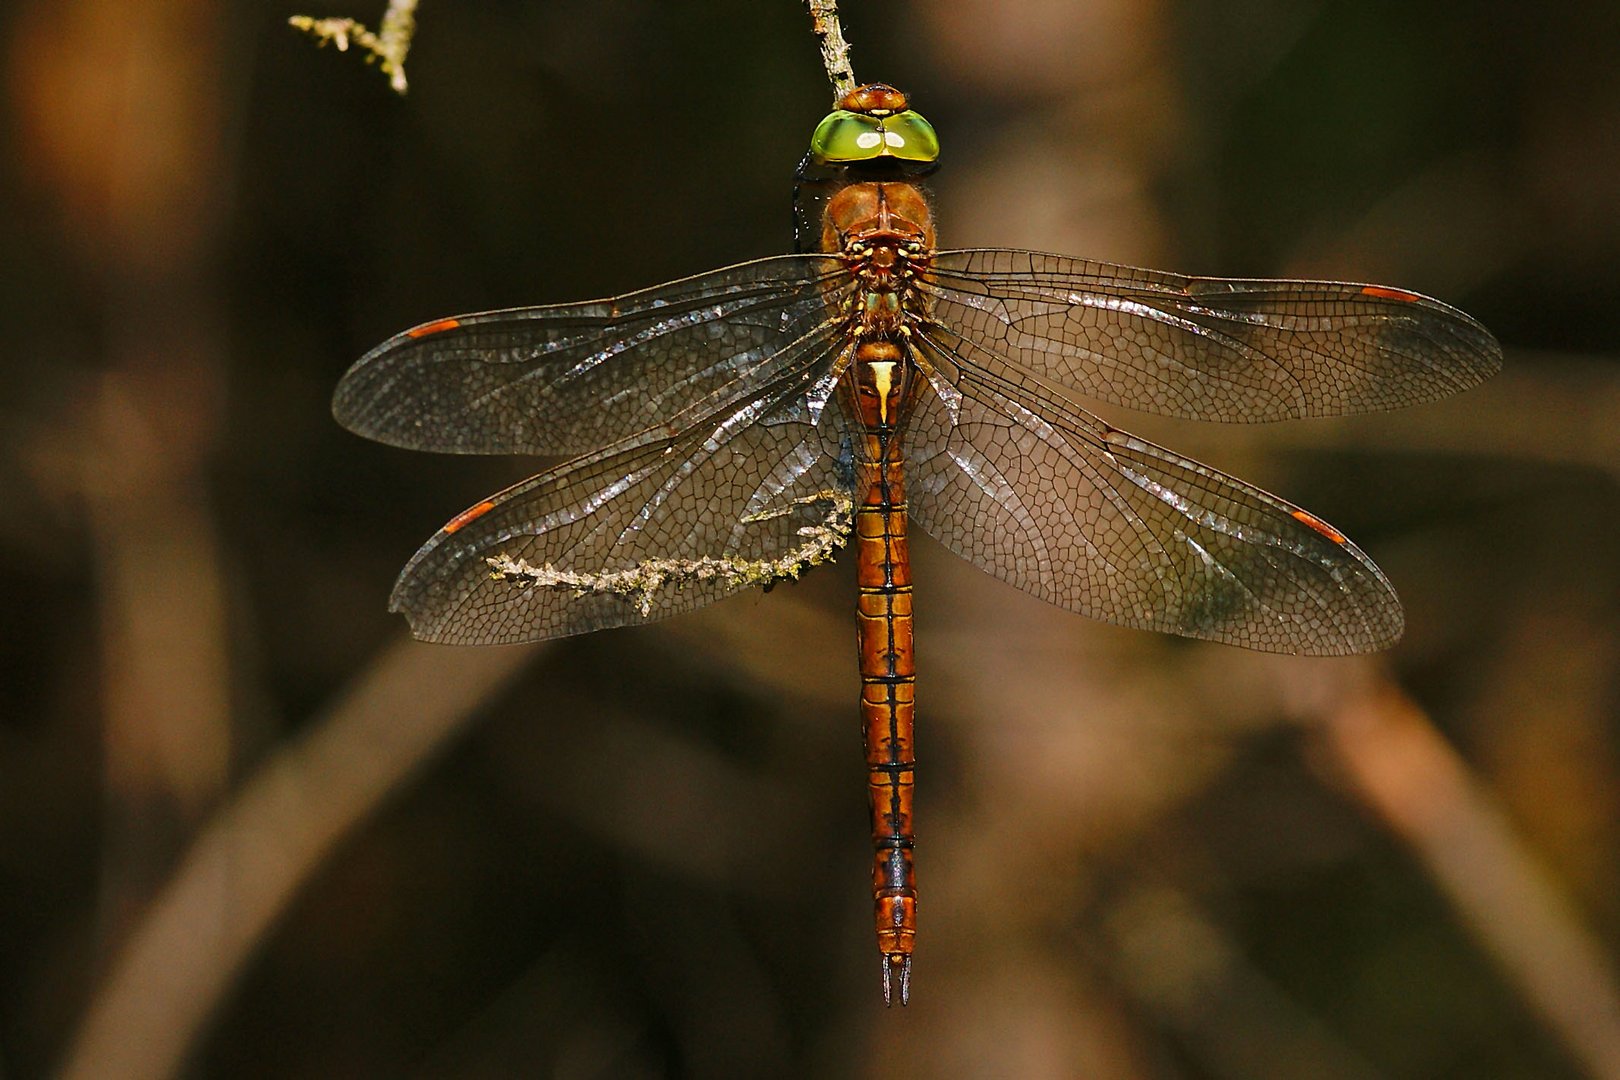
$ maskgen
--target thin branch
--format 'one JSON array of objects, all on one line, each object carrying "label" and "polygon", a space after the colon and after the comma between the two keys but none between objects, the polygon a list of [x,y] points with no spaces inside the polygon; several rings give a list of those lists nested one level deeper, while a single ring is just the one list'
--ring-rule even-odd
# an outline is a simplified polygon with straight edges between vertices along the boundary
[{"label": "thin branch", "polygon": [[374,33],[355,20],[348,18],[315,18],[308,16],[293,16],[288,19],[290,25],[315,37],[321,45],[331,42],[341,51],[347,51],[352,44],[367,54],[367,62],[377,62],[381,70],[390,77],[391,86],[399,95],[407,91],[404,62],[410,47],[415,28],[414,15],[418,0],[391,0],[382,20],[380,32]]},{"label": "thin branch", "polygon": [[1356,793],[1406,843],[1526,1003],[1592,1077],[1620,1077],[1620,995],[1610,957],[1453,749],[1445,742],[1416,703],[1388,681],[1330,711],[1321,729],[1324,744]]},{"label": "thin branch", "polygon": [[65,1080],[117,1077],[121,1080],[158,1080],[180,1074],[187,1053],[246,963],[310,876],[347,837],[445,745],[464,730],[477,710],[517,675],[537,651],[529,648],[461,649],[402,641],[372,663],[326,713],[307,726],[305,735],[276,751],[205,827],[115,959],[92,1000],[60,1075]]},{"label": "thin branch", "polygon": [[843,35],[837,8],[837,0],[808,0],[814,32],[818,39],[825,70],[834,89],[835,102],[857,86],[849,57],[850,48]]}]

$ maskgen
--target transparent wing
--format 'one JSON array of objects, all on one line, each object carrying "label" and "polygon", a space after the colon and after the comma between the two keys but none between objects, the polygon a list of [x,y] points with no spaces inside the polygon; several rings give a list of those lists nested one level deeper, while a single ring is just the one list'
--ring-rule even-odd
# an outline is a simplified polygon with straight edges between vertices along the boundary
[{"label": "transparent wing", "polygon": [[589,452],[660,424],[738,381],[751,379],[782,345],[803,336],[829,320],[828,288],[847,273],[836,259],[805,255],[760,259],[608,300],[497,311],[437,320],[396,335],[361,358],[339,382],[332,407],[339,423],[364,436],[406,448],[443,452],[493,454],[572,454]]},{"label": "transparent wing", "polygon": [[1155,413],[1205,420],[1262,421],[1385,410],[1432,400],[1474,386],[1501,368],[1501,348],[1486,329],[1465,314],[1438,301],[1399,289],[1346,283],[1189,277],[1027,251],[983,249],[940,252],[922,286],[933,299],[933,317],[975,344],[1007,358],[1033,375],[1099,400]]},{"label": "transparent wing", "polygon": [[907,427],[909,511],[918,525],[975,566],[1053,604],[1114,624],[1156,630],[1274,652],[1330,655],[1373,651],[1393,643],[1402,633],[1402,609],[1386,577],[1363,553],[1325,522],[1246,483],[1123,432],[1061,398],[996,355],[942,328],[919,334],[919,349],[936,370],[933,384],[920,393]]},{"label": "transparent wing", "polygon": [[407,616],[418,638],[462,644],[515,643],[653,621],[707,604],[740,590],[791,576],[831,555],[846,539],[852,521],[854,472],[845,423],[836,402],[823,408],[839,343],[816,334],[786,352],[779,377],[745,398],[681,417],[679,435],[653,428],[522,482],[461,514],[431,539],[403,569],[390,605]]}]

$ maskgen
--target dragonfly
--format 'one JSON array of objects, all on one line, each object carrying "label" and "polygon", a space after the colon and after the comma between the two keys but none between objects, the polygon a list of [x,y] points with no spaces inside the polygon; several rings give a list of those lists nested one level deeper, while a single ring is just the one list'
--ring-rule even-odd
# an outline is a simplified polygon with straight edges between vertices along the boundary
[{"label": "dragonfly", "polygon": [[857,650],[873,856],[872,890],[884,1003],[909,1003],[916,931],[913,591],[907,532],[913,523],[969,563],[1045,601],[1105,622],[1291,655],[1346,655],[1385,649],[1403,633],[1403,612],[1387,576],[1339,530],[1308,510],[1101,420],[1081,399],[1202,421],[1255,422],[1376,411],[1430,401],[1476,385],[1500,369],[1501,347],[1483,326],[1454,307],[1401,288],[1340,282],[1192,277],[1016,249],[940,249],[927,179],[939,162],[939,136],[898,89],[871,83],[844,94],[815,129],[795,181],[798,252],[750,261],[613,298],[439,318],[400,333],[366,354],[339,381],[333,413],[351,431],[398,447],[448,453],[570,456],[566,462],[481,500],[449,520],[405,565],[390,599],[419,639],[462,644],[520,643],[656,621],[798,575],[853,544],[857,583]]}]

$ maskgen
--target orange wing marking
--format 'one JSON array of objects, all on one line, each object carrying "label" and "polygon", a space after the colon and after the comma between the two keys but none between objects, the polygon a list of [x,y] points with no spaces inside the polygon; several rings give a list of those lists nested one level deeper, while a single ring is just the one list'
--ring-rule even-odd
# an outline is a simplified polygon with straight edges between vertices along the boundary
[{"label": "orange wing marking", "polygon": [[441,530],[446,534],[452,534],[483,515],[495,507],[496,503],[490,500],[486,500],[462,512],[449,521]]},{"label": "orange wing marking", "polygon": [[1361,288],[1362,295],[1384,299],[1406,302],[1415,302],[1421,299],[1419,295],[1408,291],[1395,288],[1375,285],[1368,285]]},{"label": "orange wing marking", "polygon": [[1291,514],[1295,519],[1335,543],[1341,545],[1347,542],[1346,536],[1335,529],[1330,525],[1306,511],[1302,509],[1294,509]]},{"label": "orange wing marking", "polygon": [[454,329],[462,325],[457,318],[444,318],[421,325],[406,332],[411,339],[419,339],[431,335]]}]

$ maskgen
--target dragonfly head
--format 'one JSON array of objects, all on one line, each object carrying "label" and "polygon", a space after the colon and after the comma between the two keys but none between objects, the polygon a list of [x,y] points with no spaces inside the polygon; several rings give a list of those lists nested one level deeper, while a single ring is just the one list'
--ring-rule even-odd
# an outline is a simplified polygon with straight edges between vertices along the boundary
[{"label": "dragonfly head", "polygon": [[884,84],[867,84],[845,94],[836,108],[819,123],[812,137],[810,155],[818,165],[855,165],[866,163],[897,165],[914,172],[928,171],[937,163],[939,148],[937,136],[931,124],[918,113],[909,109],[907,99],[901,91]]}]

